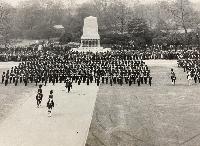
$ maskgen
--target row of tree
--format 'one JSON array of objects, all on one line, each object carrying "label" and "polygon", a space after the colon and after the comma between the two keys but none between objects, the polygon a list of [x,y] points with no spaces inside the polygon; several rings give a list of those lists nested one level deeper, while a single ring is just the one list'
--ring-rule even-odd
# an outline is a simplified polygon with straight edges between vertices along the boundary
[{"label": "row of tree", "polygon": [[139,46],[149,44],[181,44],[185,45],[192,44],[198,44],[200,32],[199,33],[200,16],[200,12],[195,10],[192,3],[188,0],[174,0],[170,2],[162,0],[156,3],[144,4],[138,0],[93,0],[79,5],[73,0],[62,1],[62,0],[57,1],[51,0],[29,0],[20,2],[15,8],[5,3],[0,3],[0,38],[2,35],[6,43],[12,38],[33,39],[47,39],[56,37],[60,37],[61,34],[57,32],[53,26],[56,25],[63,25],[65,28],[65,33],[61,38],[61,42],[79,41],[82,34],[83,21],[85,17],[92,15],[98,17],[99,31],[102,39],[102,43],[107,45],[112,44],[125,44],[130,43],[135,46]]}]

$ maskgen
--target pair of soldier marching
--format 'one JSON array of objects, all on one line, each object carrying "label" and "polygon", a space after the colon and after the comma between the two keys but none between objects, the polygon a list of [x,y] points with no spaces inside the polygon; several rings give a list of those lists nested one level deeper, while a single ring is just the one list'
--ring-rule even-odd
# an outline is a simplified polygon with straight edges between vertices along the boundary
[{"label": "pair of soldier marching", "polygon": [[[47,104],[48,112],[48,117],[51,117],[52,110],[54,106],[53,95],[53,90],[51,90],[50,93]],[[42,89],[42,85],[39,85],[39,87],[37,95],[36,94],[37,107],[38,109],[41,105],[41,104],[43,97]]]}]

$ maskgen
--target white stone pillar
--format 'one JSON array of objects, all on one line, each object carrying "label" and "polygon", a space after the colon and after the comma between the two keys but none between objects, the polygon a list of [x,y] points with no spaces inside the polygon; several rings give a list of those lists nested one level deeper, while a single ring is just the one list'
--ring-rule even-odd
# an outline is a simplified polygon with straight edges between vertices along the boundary
[{"label": "white stone pillar", "polygon": [[89,43],[87,39],[86,41],[86,46],[87,48]]},{"label": "white stone pillar", "polygon": [[98,40],[98,47],[100,47],[100,40]]},{"label": "white stone pillar", "polygon": [[95,40],[92,40],[92,47],[95,47]]},{"label": "white stone pillar", "polygon": [[83,40],[81,40],[81,44],[80,47],[83,47]]},{"label": "white stone pillar", "polygon": [[99,46],[98,45],[98,41],[96,39],[95,41],[95,47]]}]

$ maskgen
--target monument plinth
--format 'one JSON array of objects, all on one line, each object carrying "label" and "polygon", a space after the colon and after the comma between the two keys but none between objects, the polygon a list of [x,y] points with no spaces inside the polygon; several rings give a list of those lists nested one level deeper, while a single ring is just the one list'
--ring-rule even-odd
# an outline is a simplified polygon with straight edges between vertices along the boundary
[{"label": "monument plinth", "polygon": [[83,34],[81,38],[81,44],[79,48],[78,47],[78,51],[82,51],[85,52],[89,51],[96,52],[101,52],[103,51],[103,47],[100,46],[100,36],[98,32],[98,24],[97,19],[96,17],[90,16],[91,17],[87,17],[84,19]]}]

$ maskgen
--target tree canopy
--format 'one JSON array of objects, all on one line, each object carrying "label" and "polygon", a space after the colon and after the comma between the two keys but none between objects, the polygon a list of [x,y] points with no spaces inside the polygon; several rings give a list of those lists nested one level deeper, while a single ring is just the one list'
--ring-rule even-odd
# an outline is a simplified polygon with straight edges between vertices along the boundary
[{"label": "tree canopy", "polygon": [[[180,37],[180,29],[184,29],[185,35],[183,38],[183,42],[187,42],[184,40],[189,40],[189,35],[196,36],[197,29],[200,23],[200,12],[193,8],[193,4],[188,0],[174,0],[173,2],[161,1],[151,4],[146,4],[142,3],[138,0],[94,0],[81,4],[77,4],[72,0],[60,0],[56,1],[52,0],[27,0],[19,3],[18,6],[14,7],[4,3],[0,3],[0,33],[4,38],[41,39],[48,39],[62,36],[61,40],[65,42],[72,41],[79,41],[82,34],[83,21],[85,17],[92,15],[98,18],[99,32],[102,37],[102,42],[108,43],[109,41],[117,44],[117,37],[121,38],[124,37],[125,42],[133,41],[137,44],[150,44],[158,42],[162,40],[169,43],[167,40],[173,39],[175,30]],[[66,33],[65,35],[60,34],[52,27],[55,25],[63,25]],[[196,42],[194,41],[186,41],[189,43]],[[192,32],[188,31],[192,29]],[[62,38],[66,36],[66,39]],[[191,37],[194,39],[197,37]],[[162,38],[164,39],[157,39]]]}]

